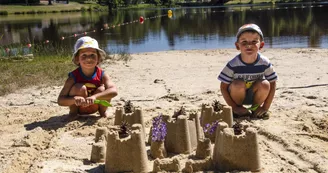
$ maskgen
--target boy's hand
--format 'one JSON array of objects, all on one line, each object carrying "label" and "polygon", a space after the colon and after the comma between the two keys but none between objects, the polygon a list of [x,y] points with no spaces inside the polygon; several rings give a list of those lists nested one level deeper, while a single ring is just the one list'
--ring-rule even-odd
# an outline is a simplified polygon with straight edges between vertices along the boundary
[{"label": "boy's hand", "polygon": [[262,117],[264,113],[265,114],[268,110],[266,109],[262,106],[260,106],[260,108],[259,106],[255,112],[253,112],[253,115],[256,117]]}]

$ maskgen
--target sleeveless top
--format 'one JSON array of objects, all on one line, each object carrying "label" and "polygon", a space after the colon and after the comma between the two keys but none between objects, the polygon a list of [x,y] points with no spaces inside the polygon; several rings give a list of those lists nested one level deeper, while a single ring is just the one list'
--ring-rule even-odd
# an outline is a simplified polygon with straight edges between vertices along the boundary
[{"label": "sleeveless top", "polygon": [[82,71],[81,67],[79,67],[73,71],[68,74],[68,76],[73,78],[75,83],[82,83],[87,87],[88,95],[90,96],[101,84],[102,77],[104,73],[104,72],[100,67],[96,66],[95,69],[94,74],[90,77],[85,76]]}]

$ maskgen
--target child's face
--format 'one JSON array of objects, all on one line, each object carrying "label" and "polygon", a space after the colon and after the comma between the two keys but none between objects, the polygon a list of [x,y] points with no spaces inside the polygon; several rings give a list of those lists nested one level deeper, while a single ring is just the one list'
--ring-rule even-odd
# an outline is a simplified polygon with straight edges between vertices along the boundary
[{"label": "child's face", "polygon": [[238,40],[235,44],[237,49],[241,51],[242,54],[247,55],[255,55],[257,54],[259,50],[261,50],[264,45],[264,43],[265,42],[261,41],[261,37],[258,33],[252,32],[245,32],[241,34]]},{"label": "child's face", "polygon": [[94,68],[98,63],[98,53],[96,49],[90,48],[87,48],[79,50],[78,57],[78,61],[81,67],[86,68]]}]

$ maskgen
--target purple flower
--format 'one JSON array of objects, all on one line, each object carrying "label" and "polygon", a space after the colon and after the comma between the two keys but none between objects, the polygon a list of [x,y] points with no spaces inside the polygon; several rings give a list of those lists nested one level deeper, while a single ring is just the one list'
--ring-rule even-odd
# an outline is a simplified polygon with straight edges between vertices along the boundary
[{"label": "purple flower", "polygon": [[155,117],[152,122],[152,141],[164,141],[165,137],[167,133],[167,129],[166,124],[162,119],[162,115],[158,115],[160,116]]},{"label": "purple flower", "polygon": [[216,121],[210,124],[208,123],[209,124],[205,124],[205,126],[203,128],[204,133],[206,133],[210,135],[214,133],[215,133],[217,126],[218,128],[219,122],[220,121]]}]

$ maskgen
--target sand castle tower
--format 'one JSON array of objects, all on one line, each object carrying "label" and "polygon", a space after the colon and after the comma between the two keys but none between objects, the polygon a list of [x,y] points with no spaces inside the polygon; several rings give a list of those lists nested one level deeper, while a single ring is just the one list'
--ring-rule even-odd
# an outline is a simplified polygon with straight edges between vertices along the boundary
[{"label": "sand castle tower", "polygon": [[116,109],[115,116],[114,125],[119,125],[124,121],[131,125],[136,124],[141,124],[142,126],[142,132],[145,137],[145,127],[142,110],[140,107],[133,107],[131,102],[128,101],[124,107],[117,107]]},{"label": "sand castle tower", "polygon": [[139,173],[148,172],[148,160],[144,138],[142,131],[142,125],[138,124],[132,125],[131,134],[124,138],[120,138],[117,128],[109,128],[107,136],[107,142],[105,168],[105,173],[122,172],[137,172]]},{"label": "sand castle tower", "polygon": [[241,133],[236,136],[233,128],[229,128],[228,124],[224,122],[220,122],[218,127],[216,130],[216,138],[213,153],[213,162],[216,169],[222,171],[231,171],[235,170],[246,171],[250,171],[255,172],[260,170],[260,162],[256,129],[249,127],[245,127]]},{"label": "sand castle tower", "polygon": [[213,162],[211,156],[212,158],[212,150],[211,141],[209,138],[205,138],[198,141],[197,149],[196,150],[196,154],[194,159],[188,159],[188,160],[185,164],[184,172],[194,172],[212,170],[213,168]]},{"label": "sand castle tower", "polygon": [[95,138],[95,142],[92,147],[91,156],[90,160],[93,162],[103,162],[105,161],[106,151],[106,142],[107,128],[103,127],[102,128],[98,128],[96,129]]},{"label": "sand castle tower", "polygon": [[171,118],[171,117],[167,115],[163,115],[163,121],[166,122],[167,126],[167,134],[165,140],[165,147],[167,152],[176,153],[191,153],[195,148],[196,150],[198,140],[204,138],[202,129],[201,128],[199,119],[199,115],[195,112],[189,114],[189,116],[185,115],[180,115],[175,118]]},{"label": "sand castle tower", "polygon": [[[207,104],[203,104],[202,106],[201,113],[201,126],[205,128],[206,124],[211,124],[217,121],[222,121],[227,123],[229,127],[232,127],[233,120],[232,111],[231,107],[226,105],[222,105],[217,101],[215,100],[212,105]],[[211,134],[213,135],[205,134],[206,137],[211,139],[212,142],[216,141],[215,140],[215,133]]]}]

